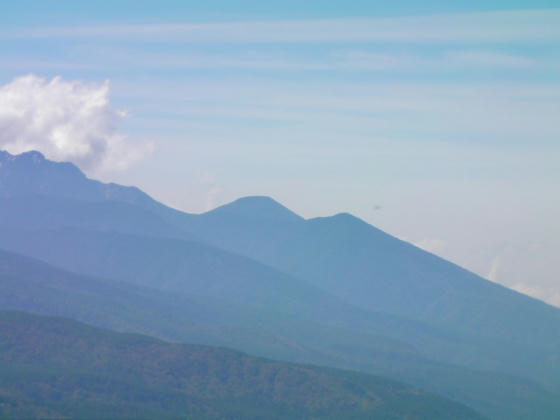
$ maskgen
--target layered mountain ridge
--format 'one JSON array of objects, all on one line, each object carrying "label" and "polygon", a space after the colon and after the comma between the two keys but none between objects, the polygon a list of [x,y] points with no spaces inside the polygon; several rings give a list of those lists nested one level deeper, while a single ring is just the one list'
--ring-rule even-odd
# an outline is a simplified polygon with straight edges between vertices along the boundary
[{"label": "layered mountain ridge", "polygon": [[[499,286],[442,259],[395,238],[349,214],[305,220],[269,197],[246,197],[201,215],[187,214],[160,204],[138,189],[90,180],[72,164],[50,162],[35,152],[21,155],[0,154],[0,248],[16,252],[82,275],[100,279],[130,291],[130,298],[122,297],[123,310],[98,304],[90,317],[78,307],[62,315],[90,323],[175,340],[224,345],[258,355],[306,363],[311,362],[381,374],[461,401],[493,419],[556,419],[560,412],[560,353],[560,309]],[[88,296],[100,303],[102,284],[79,279],[75,282],[91,285],[88,293],[65,281],[51,295],[46,288],[28,289],[23,275],[8,283],[9,275],[0,271],[0,278],[19,299],[4,299],[1,307],[55,315],[57,296]],[[173,299],[192,303],[206,318],[177,309],[167,312],[165,302]],[[139,315],[140,301],[149,307],[158,320],[141,329],[147,318]],[[177,327],[177,318],[186,323],[193,319],[193,328]],[[139,290],[153,290],[154,300],[147,299],[149,292]],[[101,321],[107,309],[113,315]],[[41,277],[31,276],[37,286]],[[19,307],[8,306],[17,300]],[[42,301],[41,294],[52,297]]]}]

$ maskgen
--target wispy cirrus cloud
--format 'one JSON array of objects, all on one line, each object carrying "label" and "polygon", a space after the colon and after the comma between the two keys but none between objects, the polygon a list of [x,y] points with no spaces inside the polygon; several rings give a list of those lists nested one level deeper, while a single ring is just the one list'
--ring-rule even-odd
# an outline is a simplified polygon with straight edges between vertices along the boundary
[{"label": "wispy cirrus cloud", "polygon": [[520,68],[530,67],[537,64],[537,60],[530,57],[517,54],[510,54],[498,51],[486,50],[460,50],[456,51],[450,51],[446,53],[446,58],[458,65],[479,66],[505,67]]},{"label": "wispy cirrus cloud", "polygon": [[365,49],[349,48],[333,48],[306,56],[288,49],[274,52],[257,50],[246,51],[192,52],[177,48],[162,52],[113,46],[99,51],[90,50],[76,63],[44,61],[25,61],[3,60],[8,68],[27,68],[33,66],[45,69],[96,70],[139,67],[146,69],[175,70],[200,70],[204,69],[221,70],[231,69],[238,70],[255,70],[263,72],[276,71],[300,71],[343,72],[354,71],[385,72],[395,70],[406,73],[428,72],[432,74],[491,68],[509,69],[513,70],[543,67],[560,67],[560,60],[532,57],[520,54],[509,54],[493,49],[444,49],[434,54],[408,53],[389,53],[371,48]]},{"label": "wispy cirrus cloud", "polygon": [[246,43],[335,42],[367,42],[446,43],[461,43],[465,42],[494,43],[517,41],[530,42],[556,42],[560,40],[560,9],[508,11],[391,18],[291,20],[212,23],[137,24],[64,27],[35,27],[13,29],[5,28],[0,35],[0,39],[66,38],[131,39],[139,39],[152,42],[170,40],[193,43],[208,42]]},{"label": "wispy cirrus cloud", "polygon": [[340,60],[332,64],[336,68],[350,70],[396,70],[414,73],[421,71],[436,74],[443,72],[455,72],[467,69],[486,69],[490,68],[511,69],[523,69],[540,66],[553,66],[560,67],[560,62],[553,60],[539,59],[520,54],[512,54],[493,49],[444,49],[435,54],[387,53],[380,53],[373,50],[355,49],[339,50],[332,55]]}]

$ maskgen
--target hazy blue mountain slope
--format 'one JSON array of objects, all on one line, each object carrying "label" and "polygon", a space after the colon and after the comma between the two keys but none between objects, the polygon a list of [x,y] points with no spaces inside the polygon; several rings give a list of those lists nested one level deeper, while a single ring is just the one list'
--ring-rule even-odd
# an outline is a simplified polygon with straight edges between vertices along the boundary
[{"label": "hazy blue mountain slope", "polygon": [[481,417],[465,406],[388,380],[363,374],[294,365],[251,357],[226,349],[190,345],[170,344],[145,336],[122,334],[96,329],[67,319],[41,317],[15,312],[0,312],[0,395],[5,395],[13,402],[1,406],[4,415],[18,414],[18,406],[11,406],[15,401],[32,408],[36,417],[42,416],[43,410],[60,416],[125,418],[168,417],[182,417],[202,419],[341,419],[476,419]]},{"label": "hazy blue mountain slope", "polygon": [[210,297],[235,304],[249,305],[334,327],[403,339],[421,349],[443,348],[455,352],[459,346],[468,347],[461,336],[454,336],[452,332],[431,327],[421,323],[381,313],[368,312],[352,306],[314,287],[268,267],[248,259],[197,243],[168,238],[158,238],[132,235],[114,232],[103,232],[72,229],[37,231],[0,228],[0,246],[13,251],[36,258],[74,272],[100,277],[116,279],[134,284],[176,293]]},{"label": "hazy blue mountain slope", "polygon": [[[426,358],[469,367],[524,376],[560,388],[559,322],[557,309],[484,280],[452,264],[396,239],[349,215],[305,220],[267,197],[248,197],[202,215],[184,214],[158,203],[137,189],[89,180],[74,165],[53,163],[34,153],[12,156],[3,152],[0,156],[0,225],[6,228],[0,235],[0,246],[34,256],[75,271],[130,281],[138,284],[212,296],[236,304],[267,305],[274,311],[333,328],[388,337],[411,345]],[[439,376],[428,370],[415,370],[402,363],[387,368],[395,378],[410,375],[416,384],[432,376],[439,387],[450,377],[448,370]],[[372,369],[372,363],[352,339],[340,345],[337,353],[364,369]],[[45,234],[44,229],[73,227],[74,236],[55,231]],[[361,311],[339,299],[361,306]],[[136,235],[120,237],[122,231]]]},{"label": "hazy blue mountain slope", "polygon": [[[199,216],[180,213],[157,202],[136,188],[102,183],[88,179],[75,165],[48,161],[37,151],[14,156],[2,151],[0,155],[0,196],[8,197],[0,207],[0,223],[10,226],[43,227],[74,226],[162,236],[186,237],[185,229],[209,242],[256,259],[314,283],[336,295],[363,307],[402,315],[492,337],[498,333],[507,339],[528,341],[528,333],[532,339],[550,338],[550,329],[545,326],[558,322],[558,311],[482,279],[454,265],[390,236],[351,216],[346,214],[306,221],[273,200],[265,197],[248,197]],[[543,322],[544,328],[536,328],[534,320],[543,314],[555,322]],[[178,223],[183,230],[177,231]]]},{"label": "hazy blue mountain slope", "polygon": [[148,210],[126,203],[114,201],[87,201],[70,198],[35,195],[31,194],[12,197],[0,197],[0,226],[27,229],[51,229],[67,227],[85,228],[95,230],[116,231],[155,236],[179,237],[184,238],[192,236],[160,218]]},{"label": "hazy blue mountain slope", "polygon": [[[38,152],[30,152],[15,156],[0,152],[0,196],[11,198],[0,205],[0,223],[37,227],[76,226],[169,236],[185,236],[184,231],[177,231],[177,224],[207,241],[259,260],[316,283],[353,303],[360,304],[369,309],[387,311],[494,336],[497,327],[508,323],[504,319],[516,314],[497,312],[490,318],[486,314],[505,301],[517,308],[520,296],[488,282],[456,266],[394,238],[346,214],[306,221],[273,200],[265,197],[248,197],[199,216],[182,213],[164,206],[136,188],[102,183],[89,179],[72,163],[58,163],[47,160]],[[516,313],[530,312],[531,316],[518,318],[510,324],[521,325],[520,331],[536,332],[532,319],[544,311],[555,312],[535,302],[524,300],[525,310]],[[516,335],[517,329],[505,328],[503,333]],[[52,202],[53,197],[66,199]],[[98,207],[90,207],[96,201]]]},{"label": "hazy blue mountain slope", "polygon": [[278,223],[290,222],[295,223],[305,221],[303,218],[287,208],[281,205],[270,197],[258,196],[241,198],[237,200],[229,206],[222,206],[203,214],[206,218],[210,218],[216,222],[234,217],[240,222],[238,225],[243,225],[243,219],[248,223],[254,223],[255,219],[263,222]]},{"label": "hazy blue mountain slope", "polygon": [[532,338],[560,338],[551,336],[552,328],[535,328],[535,315],[556,323],[560,322],[560,310],[491,282],[438,257],[388,235],[350,215],[342,214],[328,218],[311,219],[306,225],[282,252],[270,257],[289,272],[320,284],[330,291],[356,304],[438,324],[451,326],[455,329],[493,336],[499,331],[508,338],[526,340],[529,333]]},{"label": "hazy blue mountain slope", "polygon": [[290,210],[268,197],[256,196],[241,198],[230,204],[200,215],[188,215],[180,219],[176,214],[172,217],[162,214],[163,219],[183,230],[189,232],[204,241],[224,249],[233,250],[237,253],[248,256],[256,260],[267,263],[276,263],[277,252],[286,253],[285,247],[289,247],[293,237],[297,235],[307,224],[306,220],[293,214]]},{"label": "hazy blue mountain slope", "polygon": [[[551,339],[552,328],[534,328],[535,317],[543,316],[553,322],[553,329],[560,320],[560,310],[491,282],[438,257],[391,236],[348,214],[305,220],[297,219],[272,221],[265,215],[249,210],[244,215],[242,210],[253,207],[260,208],[263,200],[273,201],[263,197],[248,197],[184,222],[185,228],[196,233],[198,237],[226,249],[233,249],[237,252],[274,266],[297,277],[306,279],[350,302],[371,310],[379,310],[452,327],[463,331],[494,336],[499,328],[507,327],[500,333],[509,338],[526,340],[526,334],[538,334]],[[275,213],[285,208],[279,204],[275,206],[270,203],[269,208],[276,207]],[[560,336],[554,336],[559,340],[553,344],[560,344]]]},{"label": "hazy blue mountain slope", "polygon": [[94,325],[119,331],[139,332],[152,335],[165,339],[233,347],[256,354],[292,360],[340,365],[355,363],[363,354],[374,355],[379,362],[402,359],[414,362],[423,360],[415,350],[407,345],[383,336],[377,336],[339,329],[250,305],[237,305],[230,302],[206,297],[164,292],[123,282],[96,278],[68,272],[16,254],[0,251],[0,309],[15,310],[68,317]]},{"label": "hazy blue mountain slope", "polygon": [[255,354],[279,359],[357,369],[389,376],[430,390],[463,402],[497,419],[523,419],[528,418],[555,419],[560,410],[560,397],[552,394],[538,385],[519,378],[451,366],[428,360],[406,344],[379,335],[363,333],[310,321],[283,313],[276,313],[248,305],[235,305],[225,301],[148,289],[121,282],[97,279],[68,272],[10,253],[0,252],[0,309],[18,310],[69,317],[95,325],[116,330],[145,333],[167,339],[232,347]]},{"label": "hazy blue mountain slope", "polygon": [[315,287],[253,260],[196,242],[171,238],[142,236],[119,233],[71,229],[40,231],[29,231],[21,229],[1,229],[0,246],[23,254],[32,256],[69,270],[101,277],[117,279],[162,290],[222,298],[236,303],[247,303],[302,314],[320,309],[322,316],[330,313],[334,316],[343,309],[352,310],[351,306]]},{"label": "hazy blue mountain slope", "polygon": [[[217,210],[201,215],[195,221],[191,218],[181,226],[213,244],[249,256],[293,275],[307,280],[337,296],[366,309],[391,313],[442,327],[464,335],[466,342],[477,342],[481,347],[473,353],[438,353],[436,357],[455,363],[513,372],[545,380],[560,387],[560,333],[560,310],[544,303],[486,280],[453,264],[393,237],[348,214],[308,220],[282,220],[276,225],[260,214],[248,218],[239,215],[240,201],[245,209],[253,201],[258,208],[263,197],[253,197],[236,201]],[[485,364],[483,355],[496,354],[495,364]],[[486,340],[494,341],[495,345],[482,343]],[[278,211],[284,207],[278,204]]]},{"label": "hazy blue mountain slope", "polygon": [[[28,196],[48,197],[78,201],[82,201],[113,204],[120,203],[120,207],[115,205],[116,209],[128,207],[128,211],[139,210],[141,215],[149,211],[151,215],[160,214],[171,220],[184,222],[189,215],[170,208],[152,198],[135,186],[124,186],[113,183],[104,183],[88,178],[80,169],[70,162],[56,162],[46,159],[40,152],[34,151],[13,155],[4,151],[0,151],[0,198],[20,198]],[[66,212],[65,216],[74,217],[70,212]],[[37,217],[38,211],[30,214]],[[126,203],[132,206],[121,206]],[[39,219],[47,221],[44,217]],[[109,206],[109,211],[113,207]]]},{"label": "hazy blue mountain slope", "polygon": [[19,155],[12,155],[4,151],[0,151],[0,196],[38,195],[70,198],[88,201],[115,201],[133,204],[152,210],[166,207],[154,200],[136,187],[126,187],[111,183],[107,184],[87,178],[76,166],[68,162],[55,162],[47,160],[40,152],[34,151],[23,153]]}]

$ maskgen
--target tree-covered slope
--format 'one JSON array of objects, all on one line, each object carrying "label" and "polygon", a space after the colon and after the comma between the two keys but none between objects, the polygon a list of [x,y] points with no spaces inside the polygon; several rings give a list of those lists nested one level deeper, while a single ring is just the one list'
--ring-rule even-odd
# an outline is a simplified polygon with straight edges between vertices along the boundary
[{"label": "tree-covered slope", "polygon": [[6,417],[154,418],[159,417],[210,419],[357,419],[476,419],[481,417],[467,407],[382,378],[344,371],[295,365],[254,358],[227,349],[190,345],[170,344],[145,336],[122,334],[96,329],[67,319],[42,317],[16,312],[0,312],[0,394],[3,401],[0,405],[0,413]]},{"label": "tree-covered slope", "polygon": [[[553,419],[560,410],[559,397],[533,382],[507,375],[462,368],[430,360],[412,346],[403,341],[370,331],[314,321],[302,317],[247,304],[237,305],[227,301],[205,297],[160,291],[113,280],[105,280],[64,271],[26,257],[0,251],[0,309],[22,311],[68,317],[93,325],[119,331],[137,332],[175,341],[224,346],[243,350],[252,354],[284,360],[355,369],[391,377],[458,400],[496,419],[525,419],[530,418]],[[376,326],[388,334],[395,324],[377,322]],[[417,330],[416,337],[421,337],[423,332]],[[425,340],[435,340],[426,335]]]}]

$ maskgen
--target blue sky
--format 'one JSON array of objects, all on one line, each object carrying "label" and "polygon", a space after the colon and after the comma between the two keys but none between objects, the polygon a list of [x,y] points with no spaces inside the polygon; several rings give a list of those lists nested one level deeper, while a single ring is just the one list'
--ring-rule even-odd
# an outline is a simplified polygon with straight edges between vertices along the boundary
[{"label": "blue sky", "polygon": [[[72,133],[82,133],[85,126],[105,137],[115,155],[102,166],[84,166],[96,159],[74,158],[91,175],[105,180],[137,185],[164,202],[188,211],[200,212],[244,195],[269,194],[306,217],[323,216],[346,210],[395,235],[415,243],[503,284],[560,305],[560,275],[555,259],[560,252],[559,196],[556,192],[560,177],[559,115],[560,107],[560,11],[552,1],[445,2],[441,1],[270,2],[88,1],[22,1],[5,4],[0,19],[0,85],[11,86],[9,92],[23,92],[22,84],[11,85],[18,76],[33,74],[47,83],[59,75],[63,81],[48,91],[38,82],[24,89],[41,89],[36,104],[63,103],[73,90],[63,83],[75,82],[90,86],[60,109],[70,109],[89,95],[107,102],[99,115],[72,122]],[[28,132],[18,144],[40,144]],[[81,148],[65,140],[61,142],[73,152]],[[58,120],[58,135],[69,128]],[[129,165],[124,156],[128,150],[135,158]]]},{"label": "blue sky", "polygon": [[22,0],[3,4],[3,13],[0,19],[3,23],[12,25],[31,24],[81,24],[85,22],[115,22],[124,23],[147,22],[218,21],[234,21],[252,19],[280,19],[301,18],[384,17],[407,16],[433,14],[478,12],[502,10],[520,10],[558,8],[557,2],[552,0],[505,0],[491,1],[475,0],[468,2],[454,2],[439,0],[403,0],[396,2],[357,0],[350,2],[319,0],[300,1],[290,0],[265,2],[256,0],[221,1],[149,0],[84,1],[60,0]]}]

